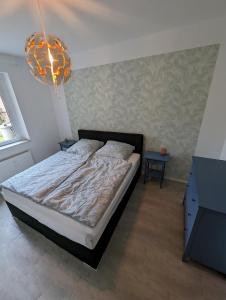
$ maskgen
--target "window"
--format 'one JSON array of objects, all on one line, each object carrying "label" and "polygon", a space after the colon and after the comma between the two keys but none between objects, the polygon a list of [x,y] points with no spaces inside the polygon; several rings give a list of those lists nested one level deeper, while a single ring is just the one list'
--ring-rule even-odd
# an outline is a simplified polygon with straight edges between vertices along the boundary
[{"label": "window", "polygon": [[8,114],[4,105],[2,98],[0,96],[0,142],[1,144],[15,139],[16,135],[13,127]]},{"label": "window", "polygon": [[20,140],[29,139],[29,138],[21,112],[18,105],[17,100],[12,87],[9,77],[7,73],[0,73],[0,147],[10,143],[16,142]]}]

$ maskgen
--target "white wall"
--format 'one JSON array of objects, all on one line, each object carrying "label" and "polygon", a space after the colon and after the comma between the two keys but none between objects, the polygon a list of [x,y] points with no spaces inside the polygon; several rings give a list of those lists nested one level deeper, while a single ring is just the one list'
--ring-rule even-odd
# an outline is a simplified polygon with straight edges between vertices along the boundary
[{"label": "white wall", "polygon": [[226,159],[226,157],[222,155],[222,150],[224,153],[224,146],[226,135],[226,44],[222,42],[219,52],[218,58],[215,69],[215,73],[213,78],[211,87],[209,93],[208,101],[200,130],[199,138],[196,150],[196,155],[219,159]]},{"label": "white wall", "polygon": [[170,30],[128,41],[95,49],[81,53],[72,54],[73,68],[78,69],[121,61],[175,51],[203,46],[218,43],[221,45],[219,54],[210,91],[198,140],[197,147],[195,154],[200,156],[216,158],[221,158],[226,157],[222,154],[226,136],[226,119],[225,117],[226,109],[226,39],[225,31],[226,25],[226,19],[222,18],[182,28],[177,28]]},{"label": "white wall", "polygon": [[221,154],[220,159],[225,160],[226,160],[226,140],[225,138],[225,142],[223,146]]},{"label": "white wall", "polygon": [[57,123],[59,131],[59,135],[62,142],[65,138],[69,139],[72,138],[72,132],[69,119],[66,102],[64,89],[62,85],[56,89],[52,89],[52,101],[54,108]]},{"label": "white wall", "polygon": [[204,46],[217,43],[222,42],[222,37],[224,37],[226,20],[224,19],[217,19],[186,27],[172,29],[151,35],[150,35],[116,44],[94,49],[86,52],[72,54],[73,69],[80,69],[98,65],[105,64],[148,56],[156,55],[169,52]]},{"label": "white wall", "polygon": [[0,160],[1,160],[26,150],[30,149],[35,162],[38,162],[60,149],[58,143],[60,139],[59,132],[54,111],[54,107],[52,101],[50,89],[35,80],[30,73],[26,64],[23,58],[0,54],[0,72],[4,72],[8,73],[25,123],[31,141],[27,143],[18,144],[18,146],[12,147],[8,146],[3,149],[0,149]]}]

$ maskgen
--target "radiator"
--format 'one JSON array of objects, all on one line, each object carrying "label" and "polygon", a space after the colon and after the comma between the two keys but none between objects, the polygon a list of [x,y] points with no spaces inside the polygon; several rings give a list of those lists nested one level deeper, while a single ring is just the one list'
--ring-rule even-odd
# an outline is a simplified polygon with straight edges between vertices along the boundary
[{"label": "radiator", "polygon": [[34,162],[31,154],[30,151],[25,151],[27,152],[24,152],[6,159],[0,161],[0,183],[14,175],[28,168],[34,164]]}]

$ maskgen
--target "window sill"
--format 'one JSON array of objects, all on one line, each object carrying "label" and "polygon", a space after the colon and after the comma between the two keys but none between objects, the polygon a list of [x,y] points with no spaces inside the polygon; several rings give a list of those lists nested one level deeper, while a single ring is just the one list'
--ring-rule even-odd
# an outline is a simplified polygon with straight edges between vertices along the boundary
[{"label": "window sill", "polygon": [[30,140],[25,139],[23,140],[17,141],[9,144],[0,146],[0,152],[5,150],[9,149],[22,145],[29,144],[30,142]]}]

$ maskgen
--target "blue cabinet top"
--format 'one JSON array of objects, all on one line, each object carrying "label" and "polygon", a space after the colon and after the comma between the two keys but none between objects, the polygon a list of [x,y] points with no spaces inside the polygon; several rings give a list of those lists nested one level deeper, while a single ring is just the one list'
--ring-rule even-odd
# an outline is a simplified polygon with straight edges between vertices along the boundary
[{"label": "blue cabinet top", "polygon": [[151,151],[148,151],[144,152],[144,158],[146,159],[160,161],[167,162],[169,159],[169,154],[163,155],[162,156],[159,152]]},{"label": "blue cabinet top", "polygon": [[219,212],[226,213],[226,161],[219,160],[199,157],[193,157],[193,170],[197,189],[198,195],[199,206]]}]

